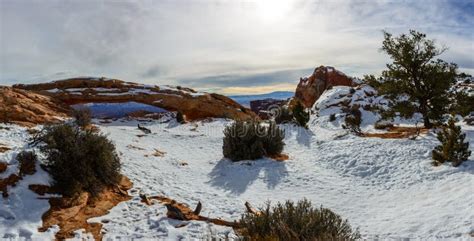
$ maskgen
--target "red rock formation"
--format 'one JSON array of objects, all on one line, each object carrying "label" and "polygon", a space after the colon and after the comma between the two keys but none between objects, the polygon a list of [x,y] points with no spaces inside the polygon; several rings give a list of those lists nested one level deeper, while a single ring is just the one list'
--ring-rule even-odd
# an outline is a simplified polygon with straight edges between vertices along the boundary
[{"label": "red rock formation", "polygon": [[62,117],[67,117],[70,110],[68,106],[50,97],[24,90],[8,87],[0,86],[0,122],[9,122],[28,126],[32,126],[41,123],[52,123],[59,122]]},{"label": "red rock formation", "polygon": [[321,66],[316,68],[311,76],[307,77],[301,78],[295,92],[295,98],[301,101],[306,108],[311,108],[316,101],[321,95],[324,91],[333,86],[341,85],[344,86],[351,86],[354,84],[351,78],[347,76],[343,73],[337,70],[333,67],[327,66]]},{"label": "red rock formation", "polygon": [[99,102],[106,103],[136,102],[156,106],[171,111],[180,111],[185,115],[187,120],[191,120],[202,119],[210,117],[225,118],[244,120],[256,118],[255,113],[237,103],[229,98],[218,94],[200,93],[188,88],[165,86],[153,86],[121,81],[116,79],[96,78],[76,78],[40,84],[26,85],[15,85],[14,87],[33,91],[56,98],[68,104],[95,103]]}]

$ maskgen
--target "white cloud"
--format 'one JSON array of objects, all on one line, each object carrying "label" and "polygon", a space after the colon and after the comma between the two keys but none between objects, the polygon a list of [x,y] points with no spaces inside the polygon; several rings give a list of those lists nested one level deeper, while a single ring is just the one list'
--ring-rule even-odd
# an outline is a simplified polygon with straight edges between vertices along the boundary
[{"label": "white cloud", "polygon": [[[107,76],[145,83],[172,84],[184,79],[201,79],[206,76],[237,75],[248,76],[291,69],[309,69],[323,64],[334,66],[350,74],[378,73],[384,66],[388,58],[379,51],[383,29],[396,33],[406,32],[410,28],[419,29],[451,48],[443,57],[459,64],[462,70],[474,73],[472,28],[474,21],[469,9],[469,0],[449,2],[441,0],[427,1],[329,1],[269,0],[251,1],[151,1],[126,2],[106,1],[18,1],[6,0],[0,2],[0,83],[34,82],[79,75]],[[274,84],[297,84],[297,78],[283,83],[280,77]],[[192,87],[200,87],[200,82],[189,82]],[[228,87],[235,86],[230,81]]]}]

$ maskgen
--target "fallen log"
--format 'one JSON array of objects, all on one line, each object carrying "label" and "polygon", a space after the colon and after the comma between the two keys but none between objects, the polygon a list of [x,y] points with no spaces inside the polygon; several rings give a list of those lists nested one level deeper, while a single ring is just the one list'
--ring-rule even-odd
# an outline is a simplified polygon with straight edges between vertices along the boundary
[{"label": "fallen log", "polygon": [[142,126],[139,124],[138,125],[138,129],[139,129],[145,133],[146,134],[150,134],[151,132],[151,130],[147,128]]},{"label": "fallen log", "polygon": [[165,205],[167,209],[167,217],[170,218],[186,221],[196,220],[197,221],[203,221],[210,222],[217,225],[230,227],[235,228],[239,228],[240,226],[238,222],[234,221],[227,221],[222,219],[216,218],[212,218],[204,216],[199,215],[202,209],[202,203],[199,201],[194,211],[189,208],[186,204],[178,202],[170,198],[162,196],[155,196],[147,197],[144,193],[141,197],[143,202],[151,206],[151,200],[156,200]]}]

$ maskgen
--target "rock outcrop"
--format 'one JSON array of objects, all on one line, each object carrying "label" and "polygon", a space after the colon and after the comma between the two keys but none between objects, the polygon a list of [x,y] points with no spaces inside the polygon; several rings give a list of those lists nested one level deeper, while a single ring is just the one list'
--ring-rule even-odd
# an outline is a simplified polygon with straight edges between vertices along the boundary
[{"label": "rock outcrop", "polygon": [[250,107],[253,112],[257,113],[258,116],[262,119],[268,119],[274,115],[275,113],[279,113],[279,108],[288,103],[288,100],[280,100],[269,98],[266,99],[250,101]]},{"label": "rock outcrop", "polygon": [[8,122],[28,126],[32,126],[41,123],[54,123],[59,122],[63,118],[68,117],[70,110],[68,106],[61,102],[51,97],[25,90],[4,86],[0,86],[0,122]]},{"label": "rock outcrop", "polygon": [[221,95],[215,94],[197,92],[189,88],[166,86],[145,85],[123,81],[115,79],[99,78],[75,78],[46,83],[27,85],[15,85],[14,87],[32,91],[53,97],[69,105],[87,103],[109,103],[136,102],[156,106],[171,111],[180,111],[185,115],[187,120],[194,120],[212,117],[221,118],[228,118],[240,120],[244,120],[256,118],[256,114],[227,97]]},{"label": "rock outcrop", "polygon": [[306,108],[311,108],[316,101],[321,95],[324,91],[334,86],[342,85],[343,86],[350,86],[354,85],[353,80],[347,76],[343,73],[337,70],[333,67],[327,66],[321,66],[316,68],[311,76],[307,77],[301,78],[295,92],[295,99],[301,101]]}]

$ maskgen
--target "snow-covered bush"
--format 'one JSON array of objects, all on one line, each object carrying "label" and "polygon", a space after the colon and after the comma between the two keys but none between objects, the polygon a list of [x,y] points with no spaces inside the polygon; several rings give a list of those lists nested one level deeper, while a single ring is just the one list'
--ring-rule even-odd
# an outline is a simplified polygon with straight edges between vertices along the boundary
[{"label": "snow-covered bush", "polygon": [[433,162],[434,165],[439,165],[445,162],[451,162],[454,167],[459,166],[462,162],[467,160],[472,152],[469,149],[469,142],[464,142],[466,135],[461,132],[461,127],[455,125],[455,119],[451,118],[448,122],[447,126],[443,128],[443,130],[438,133],[437,137],[441,144],[435,148],[432,152]]},{"label": "snow-covered bush", "polygon": [[75,124],[83,128],[91,124],[92,113],[91,112],[88,108],[81,108],[77,109],[73,109],[73,116],[75,120]]},{"label": "snow-covered bush", "polygon": [[347,220],[343,220],[340,216],[329,209],[321,207],[319,208],[314,208],[309,200],[303,199],[295,204],[291,200],[284,203],[279,203],[272,208],[269,202],[259,213],[247,213],[242,216],[240,223],[242,226],[242,234],[246,239],[253,240],[341,240],[355,240],[361,237],[357,230],[353,230]]},{"label": "snow-covered bush", "polygon": [[87,130],[83,130],[77,127],[65,124],[60,125],[46,126],[36,138],[34,144],[43,143],[39,149],[47,155],[45,166],[52,177],[54,181],[53,185],[64,195],[70,196],[82,191],[86,191],[95,196],[104,186],[116,184],[119,180],[120,176],[120,161],[115,149],[113,143],[109,140],[104,135]]},{"label": "snow-covered bush", "polygon": [[261,158],[264,156],[271,156],[280,154],[282,152],[284,145],[283,138],[284,140],[284,133],[273,121],[268,125],[255,121],[246,122],[240,121],[236,121],[224,129],[223,152],[224,157],[228,158],[234,161],[245,160],[252,160]]},{"label": "snow-covered bush", "polygon": [[16,158],[18,160],[19,166],[19,172],[20,176],[31,175],[35,173],[36,171],[36,167],[37,157],[35,153],[31,151],[23,151],[19,153],[18,154]]}]

